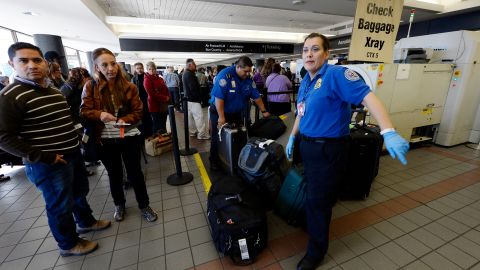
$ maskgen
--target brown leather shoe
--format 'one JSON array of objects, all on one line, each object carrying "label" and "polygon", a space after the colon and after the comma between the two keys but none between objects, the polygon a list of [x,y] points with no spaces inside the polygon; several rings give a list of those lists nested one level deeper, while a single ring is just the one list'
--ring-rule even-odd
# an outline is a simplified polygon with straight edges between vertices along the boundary
[{"label": "brown leather shoe", "polygon": [[108,228],[111,224],[111,222],[107,220],[97,220],[92,226],[85,228],[78,227],[77,229],[77,233],[82,234],[84,234],[93,231],[99,231]]},{"label": "brown leather shoe", "polygon": [[77,244],[72,248],[68,250],[66,250],[60,249],[60,254],[62,257],[71,256],[82,256],[90,253],[94,251],[98,248],[98,244],[99,243],[90,241],[83,239],[80,238]]}]

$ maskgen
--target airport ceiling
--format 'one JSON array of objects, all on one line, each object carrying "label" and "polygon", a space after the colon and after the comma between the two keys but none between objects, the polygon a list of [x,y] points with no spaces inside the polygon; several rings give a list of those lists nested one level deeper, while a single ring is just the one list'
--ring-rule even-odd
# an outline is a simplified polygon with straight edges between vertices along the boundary
[{"label": "airport ceiling", "polygon": [[[64,45],[84,51],[90,51],[98,47],[106,47],[120,53],[118,59],[130,62],[153,60],[159,64],[183,64],[187,57],[195,57],[197,63],[207,63],[237,56],[209,53],[121,52],[118,39],[125,38],[245,41],[298,43],[302,41],[304,36],[313,31],[331,35],[336,35],[348,33],[352,23],[356,4],[355,0],[178,0],[44,0],[40,1],[24,0],[10,0],[2,2],[2,15],[0,19],[0,26],[19,31],[28,34],[47,34],[58,35],[62,37]],[[461,13],[480,7],[480,0],[405,0],[402,20],[407,23],[410,9],[416,8],[415,21],[433,19],[452,12]]]}]

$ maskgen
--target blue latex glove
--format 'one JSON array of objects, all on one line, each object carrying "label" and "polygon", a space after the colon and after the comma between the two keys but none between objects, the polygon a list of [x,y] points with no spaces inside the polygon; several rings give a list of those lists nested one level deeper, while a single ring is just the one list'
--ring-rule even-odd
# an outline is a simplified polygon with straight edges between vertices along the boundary
[{"label": "blue latex glove", "polygon": [[290,135],[288,142],[286,146],[286,151],[287,159],[292,159],[294,147],[295,137],[294,135]]},{"label": "blue latex glove", "polygon": [[383,135],[386,147],[387,150],[393,159],[397,157],[400,162],[404,165],[407,165],[406,154],[409,149],[409,143],[403,138],[395,131],[389,131]]}]

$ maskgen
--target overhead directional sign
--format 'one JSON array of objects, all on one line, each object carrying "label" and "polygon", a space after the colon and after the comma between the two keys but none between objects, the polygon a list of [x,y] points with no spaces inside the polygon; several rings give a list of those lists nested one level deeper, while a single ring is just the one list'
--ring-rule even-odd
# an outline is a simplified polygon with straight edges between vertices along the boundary
[{"label": "overhead directional sign", "polygon": [[199,41],[177,40],[166,40],[144,39],[138,39],[120,38],[120,46],[122,51],[151,51],[174,52],[196,52],[219,53],[273,53],[292,54],[294,49],[294,44],[282,43],[241,42],[217,41]]},{"label": "overhead directional sign", "polygon": [[397,33],[403,8],[403,0],[357,0],[356,10],[353,30],[348,59],[353,60],[376,62],[392,63],[393,59],[393,48]]}]

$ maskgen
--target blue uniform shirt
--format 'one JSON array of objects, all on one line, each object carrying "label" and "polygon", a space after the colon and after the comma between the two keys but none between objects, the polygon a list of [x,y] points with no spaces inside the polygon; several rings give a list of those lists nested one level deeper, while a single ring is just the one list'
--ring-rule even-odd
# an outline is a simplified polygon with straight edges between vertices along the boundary
[{"label": "blue uniform shirt", "polygon": [[253,80],[249,78],[242,80],[237,76],[235,64],[232,66],[224,69],[218,74],[213,88],[211,94],[210,104],[215,105],[215,97],[224,100],[224,113],[238,113],[245,109],[248,99],[258,99],[260,95]]},{"label": "blue uniform shirt", "polygon": [[318,137],[333,138],[345,136],[349,134],[349,126],[351,115],[350,104],[358,105],[362,102],[366,95],[370,93],[370,89],[358,75],[357,73],[344,67],[331,65],[325,63],[311,80],[309,73],[305,76],[301,83],[298,96],[298,103],[304,102],[304,114],[300,121],[299,130],[300,134],[310,137]]}]

